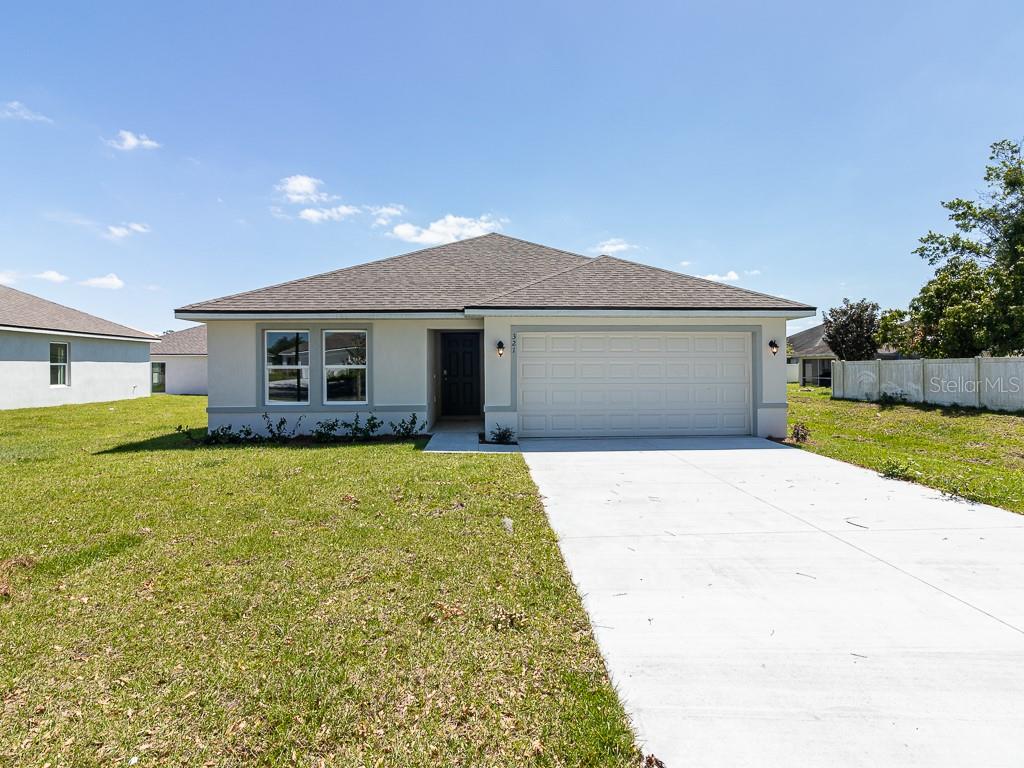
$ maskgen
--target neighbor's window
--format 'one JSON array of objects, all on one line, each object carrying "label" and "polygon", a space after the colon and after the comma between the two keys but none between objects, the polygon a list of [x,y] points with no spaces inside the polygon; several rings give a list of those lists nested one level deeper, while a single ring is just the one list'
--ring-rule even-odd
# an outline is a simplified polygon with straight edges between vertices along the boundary
[{"label": "neighbor's window", "polygon": [[339,403],[362,404],[367,403],[367,332],[363,330],[330,330],[324,332],[324,403]]},{"label": "neighbor's window", "polygon": [[49,347],[50,361],[50,386],[68,386],[68,343],[50,343]]},{"label": "neighbor's window", "polygon": [[309,404],[309,331],[269,331],[265,331],[266,376],[266,404]]}]

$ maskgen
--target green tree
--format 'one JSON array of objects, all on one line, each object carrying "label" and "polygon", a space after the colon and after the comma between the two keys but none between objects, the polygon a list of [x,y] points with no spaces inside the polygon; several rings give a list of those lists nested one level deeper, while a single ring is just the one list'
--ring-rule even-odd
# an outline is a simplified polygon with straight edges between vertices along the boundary
[{"label": "green tree", "polygon": [[878,347],[876,336],[879,326],[879,304],[863,299],[857,302],[852,302],[847,298],[843,298],[843,306],[829,309],[824,317],[825,331],[823,335],[824,340],[840,360],[868,360],[874,358]]},{"label": "green tree", "polygon": [[[916,253],[941,268],[916,299],[921,315],[920,331],[929,349],[962,351],[987,349],[996,354],[1018,354],[1024,351],[1024,158],[1020,142],[1004,140],[991,144],[990,165],[986,166],[985,179],[987,190],[980,202],[958,198],[943,203],[956,230],[951,235],[930,232],[921,238]],[[910,321],[916,323],[918,314],[911,305]]]}]

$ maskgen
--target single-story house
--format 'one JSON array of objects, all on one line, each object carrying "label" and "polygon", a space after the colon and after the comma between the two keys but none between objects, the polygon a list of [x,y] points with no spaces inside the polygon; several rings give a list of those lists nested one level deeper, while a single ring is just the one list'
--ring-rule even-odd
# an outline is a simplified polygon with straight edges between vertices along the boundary
[{"label": "single-story house", "polygon": [[105,401],[150,396],[150,345],[157,337],[5,286],[0,286],[0,393],[0,409],[7,409]]},{"label": "single-story house", "polygon": [[798,365],[796,382],[802,385],[831,386],[831,378],[832,362],[837,358],[823,338],[825,327],[823,323],[794,334],[787,339],[788,357],[787,362]]},{"label": "single-story house", "polygon": [[[823,323],[792,335],[787,340],[788,354],[787,363],[797,366],[797,375],[791,382],[807,385],[831,387],[832,362],[838,358],[823,338],[825,327]],[[881,347],[877,351],[873,359],[890,360],[903,359],[902,355],[895,350],[887,347]]]},{"label": "single-story house", "polygon": [[175,317],[208,324],[209,425],[262,428],[262,413],[309,431],[320,420],[372,412],[386,422],[414,413],[433,427],[446,419],[478,419],[483,430],[507,425],[520,436],[740,435],[784,436],[786,432],[785,321],[815,314],[812,306],[609,256],[587,257],[495,233],[178,308]]},{"label": "single-story house", "polygon": [[152,376],[152,391],[171,394],[202,395],[207,394],[207,330],[205,325],[198,325],[184,330],[168,332],[161,335],[158,344],[152,345],[151,352]]}]

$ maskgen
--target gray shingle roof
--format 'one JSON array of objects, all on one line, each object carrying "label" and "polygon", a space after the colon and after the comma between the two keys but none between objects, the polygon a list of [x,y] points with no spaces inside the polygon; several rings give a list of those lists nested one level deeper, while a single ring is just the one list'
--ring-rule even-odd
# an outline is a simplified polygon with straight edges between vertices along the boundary
[{"label": "gray shingle roof", "polygon": [[0,286],[0,326],[4,326],[36,330],[89,334],[93,335],[126,337],[148,341],[156,340],[154,336],[41,298],[6,286]]},{"label": "gray shingle roof", "polygon": [[181,307],[178,312],[227,313],[293,312],[390,312],[459,311],[472,307],[509,308],[742,309],[812,310],[800,303],[607,256],[592,258],[498,234],[490,234],[234,295]]},{"label": "gray shingle roof", "polygon": [[207,325],[198,325],[187,329],[165,333],[160,336],[160,343],[151,345],[151,355],[207,355]]},{"label": "gray shingle roof", "polygon": [[789,336],[787,342],[792,348],[792,356],[798,357],[803,356],[834,356],[833,352],[823,339],[825,324],[821,324]]},{"label": "gray shingle roof", "polygon": [[621,309],[701,309],[724,310],[778,309],[810,310],[806,305],[741,288],[633,262],[610,256],[601,256],[581,264],[509,292],[469,305],[482,308]]}]

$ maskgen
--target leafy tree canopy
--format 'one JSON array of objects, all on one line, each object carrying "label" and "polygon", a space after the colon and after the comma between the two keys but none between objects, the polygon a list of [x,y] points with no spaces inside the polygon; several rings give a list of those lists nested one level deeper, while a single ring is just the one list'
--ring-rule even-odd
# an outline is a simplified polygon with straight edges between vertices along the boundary
[{"label": "leafy tree canopy", "polygon": [[830,309],[824,316],[825,331],[822,337],[840,360],[866,360],[873,359],[878,347],[876,336],[879,326],[879,304],[863,299],[854,303],[845,297],[842,306]]},{"label": "leafy tree canopy", "polygon": [[1024,160],[1021,143],[1005,140],[993,143],[984,178],[988,189],[978,201],[959,198],[943,203],[956,230],[948,235],[929,231],[914,252],[937,267],[936,273],[911,303],[908,311],[890,310],[881,317],[879,340],[907,354],[941,357],[973,356],[985,350],[1001,356],[1024,353]]}]

